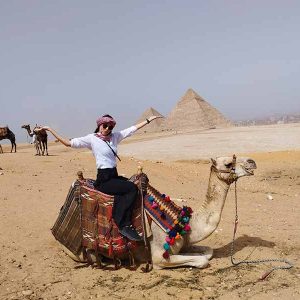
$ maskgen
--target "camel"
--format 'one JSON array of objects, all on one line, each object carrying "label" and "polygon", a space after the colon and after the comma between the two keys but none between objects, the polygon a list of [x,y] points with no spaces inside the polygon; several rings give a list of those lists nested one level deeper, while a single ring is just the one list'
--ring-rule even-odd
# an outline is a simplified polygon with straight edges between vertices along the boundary
[{"label": "camel", "polygon": [[29,124],[21,126],[20,127],[27,130],[28,134],[30,137],[34,137],[35,136],[34,142],[36,150],[36,155],[44,155],[45,150],[46,151],[46,155],[48,155],[47,140],[47,134],[45,130],[36,131],[35,129],[39,128],[36,124],[36,127],[32,130],[32,132]]},{"label": "camel", "polygon": [[[205,268],[212,257],[213,253],[212,249],[208,247],[201,247],[201,253],[190,253],[186,252],[193,245],[203,240],[212,234],[216,229],[220,221],[222,212],[230,185],[242,177],[254,175],[254,169],[256,169],[256,162],[250,158],[238,158],[234,157],[220,157],[211,160],[212,162],[206,198],[197,208],[193,208],[193,214],[190,220],[191,231],[180,239],[176,240],[175,244],[171,246],[172,255],[167,259],[163,258],[163,254],[164,250],[163,245],[165,243],[166,233],[154,222],[152,222],[152,236],[150,240],[151,256],[154,269],[161,269],[187,266],[199,268]],[[136,249],[134,255],[137,261],[145,262],[149,259],[145,257],[145,248],[141,247]],[[77,261],[84,261],[82,254],[76,256],[63,246],[63,248],[69,256]],[[95,256],[90,254],[92,260],[95,261]]]},{"label": "camel", "polygon": [[0,153],[3,153],[3,150],[1,144],[0,145]]},{"label": "camel", "polygon": [[0,140],[7,139],[9,139],[11,143],[11,153],[13,152],[13,148],[15,149],[15,153],[16,151],[15,134],[8,128],[8,126],[4,127],[0,127]]},{"label": "camel", "polygon": [[35,133],[32,130],[31,132],[31,128],[29,124],[25,124],[27,125],[22,125],[21,128],[26,129],[28,134],[30,137],[34,137],[35,135],[35,138],[33,140],[34,146],[35,144],[36,151],[36,155],[40,155],[41,151],[40,145],[37,140],[36,137]]}]

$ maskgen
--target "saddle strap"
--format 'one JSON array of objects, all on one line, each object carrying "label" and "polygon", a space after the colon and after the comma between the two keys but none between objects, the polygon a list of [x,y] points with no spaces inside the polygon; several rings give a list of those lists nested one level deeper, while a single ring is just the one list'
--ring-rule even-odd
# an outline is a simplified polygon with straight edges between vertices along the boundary
[{"label": "saddle strap", "polygon": [[147,272],[151,271],[153,269],[153,265],[151,252],[151,248],[149,240],[147,234],[147,227],[146,223],[147,221],[149,225],[149,221],[145,212],[145,208],[143,188],[141,177],[140,175],[139,180],[139,185],[140,195],[142,199],[141,204],[141,205],[142,225],[143,229],[145,252],[147,253],[148,259],[146,266],[141,268],[144,273]]}]

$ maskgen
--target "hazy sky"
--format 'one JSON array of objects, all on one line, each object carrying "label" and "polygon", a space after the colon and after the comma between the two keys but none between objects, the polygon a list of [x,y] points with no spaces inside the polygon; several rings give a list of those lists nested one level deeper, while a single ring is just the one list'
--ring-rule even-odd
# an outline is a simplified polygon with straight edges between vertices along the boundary
[{"label": "hazy sky", "polygon": [[189,1],[99,0],[92,1],[60,0],[13,1],[0,0],[0,125],[9,125],[20,141],[26,139],[25,132],[19,127],[25,123],[50,125],[66,137],[82,136],[94,130],[96,117],[108,112],[117,119],[119,129],[132,125],[147,108],[153,107],[164,115],[168,114],[188,88],[192,88],[212,105],[233,120],[280,113],[300,112],[300,38],[300,1],[252,0]]}]

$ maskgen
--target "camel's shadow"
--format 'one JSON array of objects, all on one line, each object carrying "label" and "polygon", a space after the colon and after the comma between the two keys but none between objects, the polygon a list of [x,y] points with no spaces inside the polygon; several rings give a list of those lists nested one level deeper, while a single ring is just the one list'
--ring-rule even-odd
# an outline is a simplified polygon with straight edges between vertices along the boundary
[{"label": "camel's shadow", "polygon": [[[259,237],[253,237],[246,235],[245,235],[238,237],[234,242],[234,247],[232,255],[242,250],[243,248],[248,247],[256,248],[259,247],[273,248],[276,244],[273,242],[262,239]],[[232,254],[231,253],[232,242],[229,243],[219,248],[214,249],[214,258],[223,258],[228,257]]]},{"label": "camel's shadow", "polygon": [[[261,247],[273,248],[275,245],[275,243],[270,241],[264,240],[259,237],[252,237],[247,235],[243,235],[243,236],[237,238],[234,242],[233,254],[232,252],[231,254],[232,242],[229,243],[219,248],[214,248],[213,251],[213,258],[221,258],[230,257],[231,255],[236,253],[242,250],[243,248],[248,247],[254,248]],[[204,246],[198,245],[194,245],[188,249],[189,254],[190,253],[203,253],[206,248],[208,247]]]}]

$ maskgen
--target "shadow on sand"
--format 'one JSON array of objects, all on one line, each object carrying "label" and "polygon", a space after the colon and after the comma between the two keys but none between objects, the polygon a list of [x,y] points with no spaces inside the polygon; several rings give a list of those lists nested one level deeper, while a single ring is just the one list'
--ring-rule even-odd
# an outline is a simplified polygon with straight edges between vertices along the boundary
[{"label": "shadow on sand", "polygon": [[[258,247],[262,247],[273,248],[275,245],[275,243],[270,241],[264,240],[259,237],[252,237],[247,235],[243,235],[243,236],[237,238],[234,243],[234,249],[233,254],[234,254],[242,250],[243,248],[248,247],[254,247],[254,248]],[[231,254],[231,247],[232,243],[231,242],[219,248],[214,249],[214,258],[220,258],[229,257]]]}]

